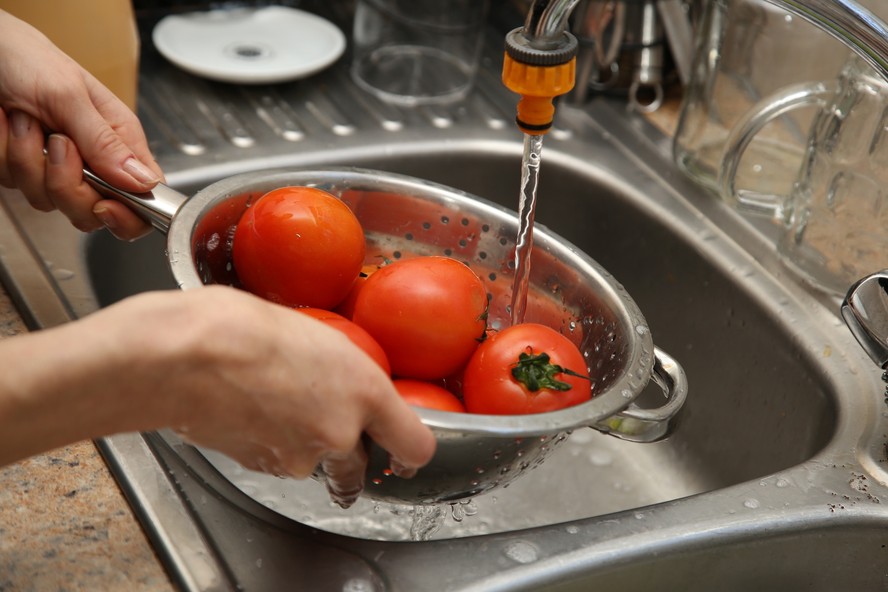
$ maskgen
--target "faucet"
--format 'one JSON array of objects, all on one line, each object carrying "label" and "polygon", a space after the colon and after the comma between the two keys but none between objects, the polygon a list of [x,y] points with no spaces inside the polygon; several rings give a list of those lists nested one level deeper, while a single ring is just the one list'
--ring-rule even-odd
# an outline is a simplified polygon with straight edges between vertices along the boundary
[{"label": "faucet", "polygon": [[[519,128],[529,136],[545,134],[552,125],[554,117],[554,98],[570,91],[574,86],[577,40],[567,29],[569,16],[580,0],[532,0],[524,25],[506,34],[503,80],[507,87],[520,95],[516,119]],[[853,0],[765,0],[770,3],[805,19],[843,43],[861,57],[888,81],[888,25]],[[841,307],[842,317],[860,344],[878,366],[887,370],[883,377],[888,383],[888,269],[865,277],[852,286]]]},{"label": "faucet", "polygon": [[[503,81],[507,88],[520,95],[516,119],[519,128],[527,134],[543,135],[551,128],[554,117],[554,98],[570,91],[575,83],[577,40],[567,29],[569,17],[580,0],[533,0],[528,10],[524,25],[506,34]],[[768,2],[805,19],[845,44],[888,80],[888,25],[852,0],[765,0]]]}]

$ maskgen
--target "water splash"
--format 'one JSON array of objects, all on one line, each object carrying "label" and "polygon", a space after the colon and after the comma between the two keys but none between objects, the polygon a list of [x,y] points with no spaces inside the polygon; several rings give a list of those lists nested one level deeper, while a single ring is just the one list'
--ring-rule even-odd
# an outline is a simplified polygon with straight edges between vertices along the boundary
[{"label": "water splash", "polygon": [[447,514],[444,505],[418,505],[413,508],[412,515],[412,521],[410,529],[410,538],[414,541],[425,541],[430,540],[443,524]]}]

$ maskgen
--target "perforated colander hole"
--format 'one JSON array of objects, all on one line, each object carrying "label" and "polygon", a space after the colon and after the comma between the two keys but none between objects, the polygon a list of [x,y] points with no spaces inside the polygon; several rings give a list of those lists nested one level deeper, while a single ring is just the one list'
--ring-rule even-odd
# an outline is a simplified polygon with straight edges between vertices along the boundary
[{"label": "perforated colander hole", "polygon": [[411,233],[406,233],[404,236],[405,240],[411,241],[414,240],[414,235]]}]

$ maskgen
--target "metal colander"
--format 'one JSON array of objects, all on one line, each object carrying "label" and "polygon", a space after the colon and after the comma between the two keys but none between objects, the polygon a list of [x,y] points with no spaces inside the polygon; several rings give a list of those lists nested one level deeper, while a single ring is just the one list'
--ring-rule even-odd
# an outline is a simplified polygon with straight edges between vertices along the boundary
[{"label": "metal colander", "polygon": [[[590,370],[592,399],[580,405],[547,413],[513,416],[459,414],[418,408],[422,421],[436,433],[438,447],[433,460],[412,479],[401,479],[388,472],[388,454],[372,444],[364,496],[394,503],[427,504],[469,498],[507,484],[544,460],[574,429],[585,426],[638,442],[650,442],[665,437],[688,392],[683,371],[675,361],[654,346],[644,317],[626,291],[592,259],[555,234],[537,224],[525,321],[547,324],[573,340],[583,352]],[[125,195],[92,176],[93,183],[132,204],[168,236],[168,258],[173,275],[183,290],[210,284],[239,285],[230,254],[231,237],[240,217],[251,202],[272,189],[289,185],[319,187],[339,197],[352,208],[366,232],[368,264],[382,257],[394,260],[420,255],[442,255],[458,259],[471,267],[485,283],[491,296],[490,323],[494,326],[507,326],[518,224],[517,214],[485,200],[439,184],[385,172],[352,168],[331,168],[320,170],[272,170],[240,174],[212,184],[190,198],[163,186],[146,195]],[[665,403],[657,409],[641,409],[633,404],[652,376],[665,393]]]}]

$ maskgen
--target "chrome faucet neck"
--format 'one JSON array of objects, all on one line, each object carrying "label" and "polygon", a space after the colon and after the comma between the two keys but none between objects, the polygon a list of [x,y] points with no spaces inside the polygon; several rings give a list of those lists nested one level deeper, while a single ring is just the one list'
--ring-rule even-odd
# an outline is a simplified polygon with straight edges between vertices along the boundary
[{"label": "chrome faucet neck", "polygon": [[567,30],[568,20],[579,0],[535,0],[530,6],[525,20],[523,32],[528,41],[535,49],[544,50],[560,45],[563,41],[563,33]]}]

